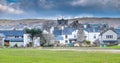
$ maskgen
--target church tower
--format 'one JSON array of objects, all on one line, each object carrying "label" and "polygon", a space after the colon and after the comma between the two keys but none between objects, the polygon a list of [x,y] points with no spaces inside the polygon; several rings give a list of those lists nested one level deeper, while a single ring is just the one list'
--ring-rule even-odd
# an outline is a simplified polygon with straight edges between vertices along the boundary
[{"label": "church tower", "polygon": [[57,20],[57,25],[60,26],[58,25],[63,26],[67,26],[68,24],[68,20],[66,20],[62,18],[63,19]]}]

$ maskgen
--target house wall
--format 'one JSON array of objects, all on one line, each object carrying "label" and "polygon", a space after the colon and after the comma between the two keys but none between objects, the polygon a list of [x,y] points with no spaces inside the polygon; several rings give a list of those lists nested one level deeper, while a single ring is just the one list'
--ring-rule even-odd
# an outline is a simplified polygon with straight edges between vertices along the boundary
[{"label": "house wall", "polygon": [[24,46],[25,46],[30,43],[28,42],[31,42],[30,35],[28,34],[24,34],[24,38],[23,36],[24,40]]},{"label": "house wall", "polygon": [[91,32],[83,31],[85,32],[86,40],[89,40],[91,43],[92,45],[94,41],[95,43],[95,39],[96,40],[99,38],[100,32]]},{"label": "house wall", "polygon": [[24,46],[24,42],[10,42],[9,45],[10,43],[10,47],[13,47],[16,43],[18,46],[19,47]]},{"label": "house wall", "polygon": [[[67,35],[67,37],[66,39],[66,35],[61,35],[63,38],[63,40],[59,40],[60,43],[62,44],[69,44],[69,39],[73,39],[77,38],[77,30],[75,31],[73,31],[72,34]],[[67,40],[67,43],[66,42]]]},{"label": "house wall", "polygon": [[[109,30],[102,35],[102,40],[108,41],[113,40],[117,40],[117,34],[113,31],[111,30]],[[110,39],[106,38],[106,35],[113,35],[113,38],[108,38]]]}]

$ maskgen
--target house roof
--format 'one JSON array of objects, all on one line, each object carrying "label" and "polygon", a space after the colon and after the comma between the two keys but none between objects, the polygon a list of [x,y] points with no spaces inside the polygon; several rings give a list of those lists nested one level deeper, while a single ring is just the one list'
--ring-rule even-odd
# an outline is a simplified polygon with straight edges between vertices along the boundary
[{"label": "house roof", "polygon": [[5,40],[7,40],[11,42],[23,42],[23,38],[5,38]]},{"label": "house roof", "polygon": [[67,27],[62,30],[62,29],[55,28],[53,32],[54,35],[67,35],[72,34],[73,30],[74,31],[78,29]]},{"label": "house roof", "polygon": [[86,28],[88,29],[83,29],[86,30],[88,32],[99,32],[101,31],[97,28]]},{"label": "house roof", "polygon": [[120,38],[120,29],[115,29],[114,31],[118,34],[118,38]]},{"label": "house roof", "polygon": [[68,28],[64,28],[63,31],[63,35],[73,34],[71,33],[74,31],[78,29],[72,28],[66,27]]},{"label": "house roof", "polygon": [[105,40],[102,42],[117,42],[117,40]]},{"label": "house roof", "polygon": [[116,33],[116,32],[113,28],[109,28],[109,29],[104,30],[99,34],[101,35],[108,31],[109,30],[111,30]]},{"label": "house roof", "polygon": [[0,33],[6,36],[23,36],[24,35],[24,31],[22,30],[0,30]]},{"label": "house roof", "polygon": [[63,40],[63,37],[61,36],[57,36],[56,35],[55,40]]},{"label": "house roof", "polygon": [[60,28],[55,27],[53,33],[55,36],[58,35],[62,35],[62,30],[58,29]]}]

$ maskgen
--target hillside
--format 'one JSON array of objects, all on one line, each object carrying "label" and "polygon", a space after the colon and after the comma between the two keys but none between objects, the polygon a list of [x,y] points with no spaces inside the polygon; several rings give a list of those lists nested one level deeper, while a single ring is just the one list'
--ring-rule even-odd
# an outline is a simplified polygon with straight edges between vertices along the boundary
[{"label": "hillside", "polygon": [[[29,19],[15,20],[9,20],[1,19],[0,22],[0,29],[5,29],[14,28],[12,27],[18,28],[31,27],[39,27],[40,26],[41,27],[43,23],[46,23],[47,21],[54,22],[58,22],[56,20],[52,20],[42,19]],[[110,25],[112,27],[119,27],[120,25],[120,18],[77,18],[75,19],[68,19],[69,21],[69,23],[73,21],[77,20],[81,23],[106,23]]]}]

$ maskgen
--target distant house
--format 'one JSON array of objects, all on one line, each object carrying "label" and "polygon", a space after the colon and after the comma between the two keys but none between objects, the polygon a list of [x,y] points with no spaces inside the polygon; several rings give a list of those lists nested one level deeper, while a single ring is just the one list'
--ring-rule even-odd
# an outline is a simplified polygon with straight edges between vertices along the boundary
[{"label": "distant house", "polygon": [[63,44],[67,44],[73,41],[76,41],[77,39],[77,32],[78,30],[74,28],[68,27],[64,27],[60,29],[61,28],[55,27],[53,31],[53,33],[55,36],[56,41],[58,41],[58,42]]},{"label": "distant house", "polygon": [[90,28],[95,28],[103,30],[104,29],[109,28],[109,25],[105,23],[101,24],[97,23],[86,23],[84,24],[83,25],[83,26],[85,29]]},{"label": "distant house", "polygon": [[116,32],[115,33],[114,29],[109,29],[107,30],[106,30],[102,32],[101,31],[100,38],[100,42],[102,45],[106,45],[104,44],[108,45],[112,45],[117,44],[117,40],[118,36]]},{"label": "distant house", "polygon": [[24,31],[22,30],[0,30],[0,35],[2,38],[2,45],[5,46],[11,46],[11,47],[15,45],[16,44],[19,46],[24,46]]},{"label": "distant house", "polygon": [[85,33],[86,40],[89,40],[92,45],[96,40],[98,40],[100,34],[100,30],[97,28],[86,28],[88,29],[84,29],[84,33]]},{"label": "distant house", "polygon": [[116,34],[117,32],[118,38],[118,45],[120,45],[120,28],[116,29],[115,30]]},{"label": "distant house", "polygon": [[13,47],[16,43],[18,47],[25,47],[28,43],[29,45],[30,40],[31,42],[30,35],[25,33],[24,34],[24,30],[0,30],[0,45],[4,46]]}]

